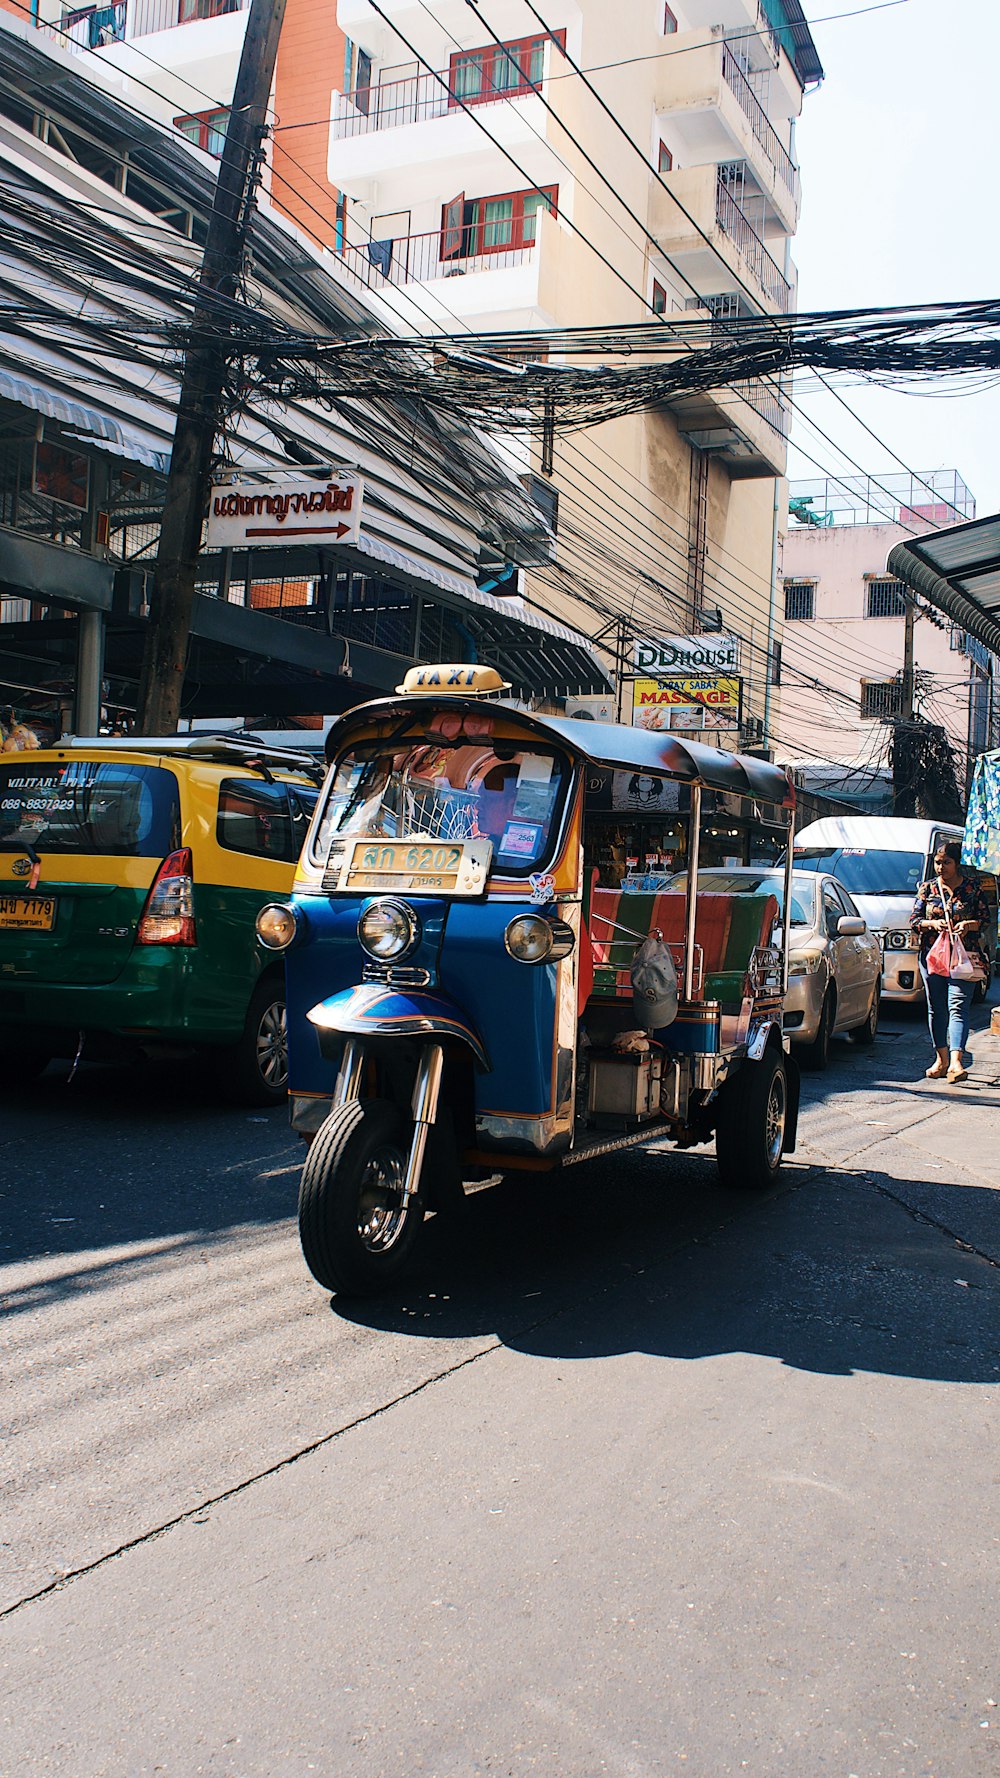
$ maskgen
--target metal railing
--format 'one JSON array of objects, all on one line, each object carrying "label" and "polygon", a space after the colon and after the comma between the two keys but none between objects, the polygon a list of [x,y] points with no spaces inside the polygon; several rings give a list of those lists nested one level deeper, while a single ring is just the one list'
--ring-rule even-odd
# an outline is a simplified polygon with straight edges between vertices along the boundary
[{"label": "metal railing", "polygon": [[730,189],[720,174],[716,184],[716,218],[718,225],[733,243],[765,293],[783,313],[788,313],[791,292],[789,283],[734,198]]},{"label": "metal railing", "polygon": [[738,60],[725,41],[722,46],[722,74],[748,119],[754,135],[777,174],[798,203],[800,196],[800,181],[798,171],[777,134]]},{"label": "metal railing", "polygon": [[462,114],[462,106],[482,107],[539,93],[541,86],[525,81],[507,88],[492,87],[473,93],[459,91],[458,71],[451,69],[438,72],[422,72],[405,79],[357,88],[336,96],[333,124],[334,139],[350,138],[379,130],[423,121],[452,113]]},{"label": "metal railing", "polygon": [[176,26],[246,10],[250,0],[112,0],[107,4],[96,4],[88,8],[65,9],[59,21],[36,20],[38,29],[53,42],[72,52],[95,50],[171,29]]},{"label": "metal railing", "polygon": [[[471,251],[463,256],[443,259],[441,255],[442,234],[440,230],[383,241],[374,241],[347,246],[337,262],[355,279],[369,289],[380,290],[388,284],[398,288],[414,282],[425,282],[483,271],[503,270],[521,264],[532,255],[534,244],[488,251]],[[485,225],[472,225],[465,233],[470,236],[469,247],[476,248]]]},{"label": "metal railing", "polygon": [[732,385],[734,392],[743,398],[754,411],[782,438],[788,438],[788,410],[774,389],[757,379],[738,380]]}]

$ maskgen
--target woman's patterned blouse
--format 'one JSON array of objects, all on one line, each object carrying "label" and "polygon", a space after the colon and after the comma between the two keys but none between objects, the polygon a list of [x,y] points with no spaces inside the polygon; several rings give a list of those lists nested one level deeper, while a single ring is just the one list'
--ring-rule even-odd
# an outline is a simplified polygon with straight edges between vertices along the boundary
[{"label": "woman's patterned blouse", "polygon": [[[988,904],[978,884],[968,877],[963,876],[953,890],[944,889],[937,879],[920,884],[910,919],[910,928],[915,931],[923,920],[945,921],[944,895],[948,896],[948,911],[953,927],[966,920],[979,922],[980,930],[978,934],[962,934],[962,941],[969,955],[977,954],[985,964],[986,959],[983,935],[988,929],[990,916]],[[919,932],[920,957],[925,957],[938,936],[937,932]]]}]

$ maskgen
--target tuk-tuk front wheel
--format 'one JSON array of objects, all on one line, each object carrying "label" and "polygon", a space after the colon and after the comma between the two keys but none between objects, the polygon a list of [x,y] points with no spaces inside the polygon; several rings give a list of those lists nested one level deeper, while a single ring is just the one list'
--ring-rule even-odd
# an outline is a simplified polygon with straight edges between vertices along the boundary
[{"label": "tuk-tuk front wheel", "polygon": [[302,1176],[299,1199],[299,1231],[304,1256],[312,1274],[330,1292],[356,1296],[374,1295],[390,1285],[405,1268],[424,1217],[424,1202],[415,1195],[404,1210],[402,1200],[412,1126],[400,1107],[386,1100],[362,1100],[335,1109],[325,1121],[310,1146]]},{"label": "tuk-tuk front wheel", "polygon": [[730,1189],[762,1191],[771,1186],[778,1175],[784,1146],[789,1104],[788,1082],[783,1054],[769,1047],[760,1062],[745,1061],[733,1079],[725,1084],[719,1096],[716,1129],[717,1164],[722,1183]]}]

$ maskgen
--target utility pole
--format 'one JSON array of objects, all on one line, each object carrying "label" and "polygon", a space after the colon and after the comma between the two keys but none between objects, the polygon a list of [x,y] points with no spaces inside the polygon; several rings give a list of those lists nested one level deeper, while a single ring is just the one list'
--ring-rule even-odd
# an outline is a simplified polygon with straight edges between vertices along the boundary
[{"label": "utility pole", "polygon": [[904,649],[901,685],[901,718],[907,722],[913,722],[915,714],[914,633],[915,621],[915,609],[912,594],[904,594]]},{"label": "utility pole", "polygon": [[263,132],[286,0],[252,0],[205,246],[195,308],[185,354],[170,467],[161,524],[152,603],[139,693],[137,725],[141,734],[175,733],[179,716],[201,535],[227,365],[231,325],[214,299],[234,300],[239,291]]}]

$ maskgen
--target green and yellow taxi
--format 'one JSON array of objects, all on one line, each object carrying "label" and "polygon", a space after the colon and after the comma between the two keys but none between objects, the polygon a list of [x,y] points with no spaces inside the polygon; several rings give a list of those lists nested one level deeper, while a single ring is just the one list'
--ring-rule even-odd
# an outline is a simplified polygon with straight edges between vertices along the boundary
[{"label": "green and yellow taxi", "polygon": [[280,1103],[288,1090],[283,964],[258,946],[254,922],[262,905],[291,891],[296,860],[316,801],[321,774],[308,753],[239,739],[198,735],[163,739],[72,739],[45,750],[0,755],[0,1089],[34,1078],[56,1056],[112,1061],[193,1048],[210,1056],[226,1095],[243,1103]]}]

